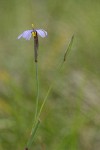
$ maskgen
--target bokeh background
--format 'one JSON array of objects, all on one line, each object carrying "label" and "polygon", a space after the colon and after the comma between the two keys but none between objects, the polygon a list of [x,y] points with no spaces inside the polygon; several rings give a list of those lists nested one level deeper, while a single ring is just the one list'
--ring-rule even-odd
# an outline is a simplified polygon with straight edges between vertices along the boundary
[{"label": "bokeh background", "polygon": [[[26,41],[23,39],[17,40],[18,35],[22,33],[24,30],[31,29],[31,24],[34,23],[35,27],[45,29],[48,33],[48,37],[44,39],[39,37],[39,68],[40,90],[40,104],[41,104],[46,94],[50,84],[55,81],[55,82],[44,109],[41,115],[41,124],[34,142],[31,149],[42,150],[100,150],[100,18],[100,1],[86,0],[33,0],[14,0],[4,1],[6,0],[0,2],[0,74],[0,150],[23,150],[29,137],[33,121],[35,108],[36,90],[34,54],[33,48],[34,46],[33,39]],[[61,72],[57,73],[56,69],[59,61],[62,57],[73,33],[75,35],[74,42],[70,53],[65,63]]]}]

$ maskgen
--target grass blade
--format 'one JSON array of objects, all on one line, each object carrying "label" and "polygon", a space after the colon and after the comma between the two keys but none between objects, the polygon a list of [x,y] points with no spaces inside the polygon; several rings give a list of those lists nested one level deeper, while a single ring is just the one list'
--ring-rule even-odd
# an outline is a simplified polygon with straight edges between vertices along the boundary
[{"label": "grass blade", "polygon": [[32,131],[31,132],[31,137],[30,137],[26,147],[25,150],[29,150],[29,149],[31,146],[34,140],[35,135],[40,123],[40,120],[38,120],[35,125]]},{"label": "grass blade", "polygon": [[67,50],[65,52],[63,61],[66,61],[66,59],[71,49],[73,43],[74,37],[74,35],[73,35],[68,46]]}]

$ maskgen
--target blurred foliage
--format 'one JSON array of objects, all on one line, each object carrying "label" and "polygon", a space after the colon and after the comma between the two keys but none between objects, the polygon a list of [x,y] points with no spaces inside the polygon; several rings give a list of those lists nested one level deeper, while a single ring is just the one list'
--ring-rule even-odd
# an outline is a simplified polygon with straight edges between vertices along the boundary
[{"label": "blurred foliage", "polygon": [[[33,51],[33,39],[26,41],[23,39],[17,41],[17,36],[25,30],[30,29],[33,22],[37,28],[42,28],[48,31],[48,37],[44,39],[39,38],[39,63],[40,93],[40,104],[45,96],[45,95],[50,84],[55,80],[55,84],[49,97],[44,110],[41,116],[41,125],[32,149],[41,150],[93,150],[100,150],[100,75],[100,71],[99,67],[100,63],[100,44],[99,40],[100,34],[100,1],[86,0],[76,0],[78,1],[70,0],[29,0],[10,0],[8,1],[1,1],[0,6],[0,11],[1,15],[0,20],[0,150],[13,150],[24,149],[30,133],[34,115],[36,91],[35,71]],[[73,33],[75,36],[74,42],[72,50],[62,71],[59,75],[55,73],[56,67],[63,54],[66,47]],[[56,80],[53,78],[56,75]]]}]

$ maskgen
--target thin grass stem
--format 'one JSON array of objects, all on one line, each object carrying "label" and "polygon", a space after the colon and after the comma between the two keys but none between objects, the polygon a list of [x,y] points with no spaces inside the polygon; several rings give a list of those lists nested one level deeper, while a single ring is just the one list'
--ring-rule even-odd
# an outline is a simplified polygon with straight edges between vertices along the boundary
[{"label": "thin grass stem", "polygon": [[38,63],[35,63],[36,76],[36,83],[37,91],[36,104],[35,116],[34,120],[36,120],[38,112],[39,99],[39,83],[38,70]]},{"label": "thin grass stem", "polygon": [[33,129],[30,136],[31,136],[27,143],[26,149],[28,150],[31,146],[34,140],[35,135],[40,123],[40,120],[38,120]]}]

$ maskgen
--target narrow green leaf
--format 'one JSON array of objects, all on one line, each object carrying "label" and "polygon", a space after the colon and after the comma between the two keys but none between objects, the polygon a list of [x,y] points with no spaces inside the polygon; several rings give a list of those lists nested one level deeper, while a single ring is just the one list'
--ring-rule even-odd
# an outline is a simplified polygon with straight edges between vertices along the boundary
[{"label": "narrow green leaf", "polygon": [[73,35],[68,46],[67,50],[65,52],[64,56],[64,60],[62,61],[66,61],[66,59],[71,49],[73,43],[74,37],[74,35]]},{"label": "narrow green leaf", "polygon": [[[59,73],[61,69],[65,60],[66,60],[66,58],[68,55],[71,49],[71,47],[73,43],[74,35],[71,37],[71,39],[67,49],[64,54],[63,62],[61,61],[58,66],[57,70]],[[38,115],[37,116],[37,120],[38,120],[40,116],[44,106],[47,100],[48,96],[50,93],[53,86],[54,82],[52,83],[51,84],[44,99],[39,111]]]},{"label": "narrow green leaf", "polygon": [[31,146],[34,140],[35,135],[40,123],[40,120],[38,120],[35,125],[31,133],[31,138],[30,136],[29,140],[27,144],[27,148],[26,146],[25,150],[28,150]]}]

